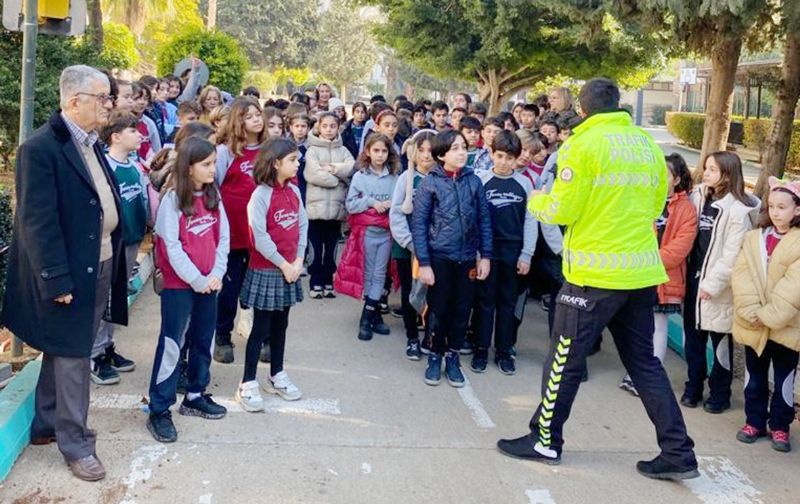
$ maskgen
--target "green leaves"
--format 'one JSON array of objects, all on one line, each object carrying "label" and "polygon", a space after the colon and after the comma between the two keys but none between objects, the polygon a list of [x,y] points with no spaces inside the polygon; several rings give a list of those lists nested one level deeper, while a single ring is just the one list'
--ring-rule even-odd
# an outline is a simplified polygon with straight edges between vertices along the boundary
[{"label": "green leaves", "polygon": [[135,39],[133,34],[126,26],[112,22],[108,22],[103,24],[104,41],[102,57],[107,61],[110,68],[117,69],[127,69],[131,68],[139,62],[139,55],[135,46]]}]

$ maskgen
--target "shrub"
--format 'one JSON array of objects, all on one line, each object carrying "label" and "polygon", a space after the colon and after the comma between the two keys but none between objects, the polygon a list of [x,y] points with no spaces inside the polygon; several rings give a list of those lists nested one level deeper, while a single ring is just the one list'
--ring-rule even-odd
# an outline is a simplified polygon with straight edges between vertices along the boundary
[{"label": "shrub", "polygon": [[135,46],[135,39],[133,33],[124,25],[111,22],[103,23],[104,40],[103,57],[109,67],[115,69],[129,69],[136,65],[139,61],[139,55]]},{"label": "shrub", "polygon": [[198,57],[208,66],[210,74],[209,83],[233,94],[237,94],[241,87],[243,79],[249,67],[249,63],[246,53],[234,38],[218,30],[208,30],[195,26],[189,26],[175,34],[158,52],[158,75],[164,75],[171,74],[176,63],[191,55]]},{"label": "shrub", "polygon": [[666,113],[672,110],[672,107],[668,105],[657,105],[652,108],[651,114],[651,118],[650,123],[653,125],[666,125]]},{"label": "shrub", "polygon": [[[0,186],[0,249],[4,249],[10,244],[13,222],[12,197],[11,192],[7,187]],[[7,253],[0,253],[0,306],[2,306],[4,297],[8,262]]]},{"label": "shrub", "polygon": [[688,146],[694,148],[701,148],[703,140],[703,133],[705,118],[705,114],[678,112],[665,112],[665,119],[667,128],[670,133]]}]

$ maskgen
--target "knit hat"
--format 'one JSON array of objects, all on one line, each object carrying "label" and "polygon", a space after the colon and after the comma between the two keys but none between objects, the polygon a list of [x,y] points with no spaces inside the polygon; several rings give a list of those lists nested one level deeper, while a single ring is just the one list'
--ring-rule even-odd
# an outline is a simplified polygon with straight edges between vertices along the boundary
[{"label": "knit hat", "polygon": [[340,99],[335,97],[333,97],[329,99],[328,104],[328,111],[332,111],[339,107],[343,107],[345,106],[344,102]]},{"label": "knit hat", "polygon": [[407,186],[404,200],[402,206],[402,210],[404,214],[409,215],[413,212],[413,193],[414,189],[413,182],[416,168],[417,148],[416,142],[420,134],[427,132],[435,135],[436,131],[432,129],[421,129],[415,133],[403,143],[401,150],[402,154],[405,154],[408,160],[408,169],[409,175],[406,180]]},{"label": "knit hat", "polygon": [[799,199],[800,199],[800,181],[785,181],[777,178],[771,175],[768,180],[768,184],[771,192],[778,189],[782,189],[789,192]]}]

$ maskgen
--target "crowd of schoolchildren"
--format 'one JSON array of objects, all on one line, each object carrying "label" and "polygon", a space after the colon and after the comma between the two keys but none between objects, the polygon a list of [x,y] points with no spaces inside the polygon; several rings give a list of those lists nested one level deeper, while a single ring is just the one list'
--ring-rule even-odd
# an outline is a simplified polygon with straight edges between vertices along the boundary
[{"label": "crowd of schoolchildren", "polygon": [[[381,96],[353,104],[349,112],[328,84],[278,100],[261,100],[257,89],[247,88],[236,98],[212,86],[198,87],[196,66],[184,79],[144,77],[137,82],[111,81],[116,108],[101,135],[121,192],[129,274],[147,230],[153,228],[157,272],[153,283],[161,297],[161,325],[151,378],[148,428],[159,442],[178,439],[169,409],[183,392],[180,414],[222,419],[227,410],[206,394],[211,362],[232,363],[234,322],[239,312],[239,332],[247,338],[243,376],[234,396],[246,412],[265,409],[260,390],[294,401],[303,395],[283,368],[290,309],[307,295],[314,300],[346,295],[363,302],[356,338],[365,341],[391,332],[383,317],[389,313],[403,320],[408,360],[428,359],[423,381],[436,386],[443,378],[456,388],[465,384],[459,355],[471,355],[470,370],[485,373],[491,356],[500,373],[514,375],[517,336],[529,296],[540,300],[552,328],[556,295],[561,287],[562,228],[537,222],[526,207],[532,190],[550,190],[557,173],[557,149],[582,122],[565,87],[488,118],[486,106],[461,93],[449,104],[397,97],[391,105]],[[733,153],[717,152],[705,159],[701,183],[695,185],[685,161],[677,153],[667,156],[669,192],[661,217],[653,224],[670,282],[658,287],[653,347],[662,362],[666,353],[669,315],[682,313],[688,376],[680,404],[718,414],[731,407],[733,339],[746,346],[745,425],[736,437],[747,444],[769,435],[776,450],[788,452],[800,332],[800,183],[770,179],[769,200],[762,203],[745,191],[741,160]],[[93,352],[92,379],[99,384],[113,384],[136,365],[116,352],[111,324],[102,324]],[[258,361],[270,363],[267,380],[257,381]],[[391,311],[387,297],[398,287],[401,306]],[[637,396],[636,384],[625,375],[619,387]],[[713,365],[708,373],[706,344],[712,342]],[[773,393],[769,392],[769,367],[773,367]],[[339,258],[336,252],[345,232],[346,240]]]}]

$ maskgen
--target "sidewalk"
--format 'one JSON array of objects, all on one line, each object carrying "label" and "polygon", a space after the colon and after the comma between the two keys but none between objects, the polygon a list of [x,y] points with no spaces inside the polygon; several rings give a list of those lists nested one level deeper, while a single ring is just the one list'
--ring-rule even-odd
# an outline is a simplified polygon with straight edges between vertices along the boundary
[{"label": "sidewalk", "polygon": [[[497,438],[522,435],[539,397],[541,365],[547,351],[546,314],[534,303],[529,304],[518,347],[518,373],[512,377],[503,376],[492,366],[481,376],[465,370],[471,385],[457,391],[446,384],[431,388],[422,382],[425,363],[405,360],[401,321],[388,317],[393,333],[364,343],[356,340],[359,305],[353,299],[306,300],[291,312],[286,370],[305,393],[303,400],[291,404],[271,397],[267,414],[245,414],[231,400],[241,375],[245,340],[235,336],[236,363],[225,365],[213,363],[210,393],[232,408],[224,420],[210,421],[173,415],[180,434],[177,443],[166,445],[155,442],[145,428],[144,404],[159,325],[159,301],[148,284],[131,312],[132,326],[117,333],[119,352],[138,361],[137,369],[115,387],[93,386],[89,424],[98,432],[98,453],[109,471],[106,480],[96,484],[80,482],[70,475],[55,446],[27,448],[0,490],[0,502],[132,503],[412,503],[428,501],[478,503],[694,503],[783,503],[795,500],[794,480],[800,453],[778,454],[764,441],[748,447],[736,441],[734,435],[743,422],[741,382],[734,382],[734,409],[716,417],[699,410],[683,410],[700,458],[703,477],[682,484],[651,481],[635,473],[635,462],[657,454],[654,433],[639,400],[616,388],[622,372],[611,337],[605,337],[602,351],[589,360],[590,380],[582,386],[565,431],[566,443],[562,466],[552,467],[503,457],[494,449]],[[681,389],[686,367],[678,356],[670,352],[665,363],[676,391]],[[268,368],[258,370],[263,379]]]}]

